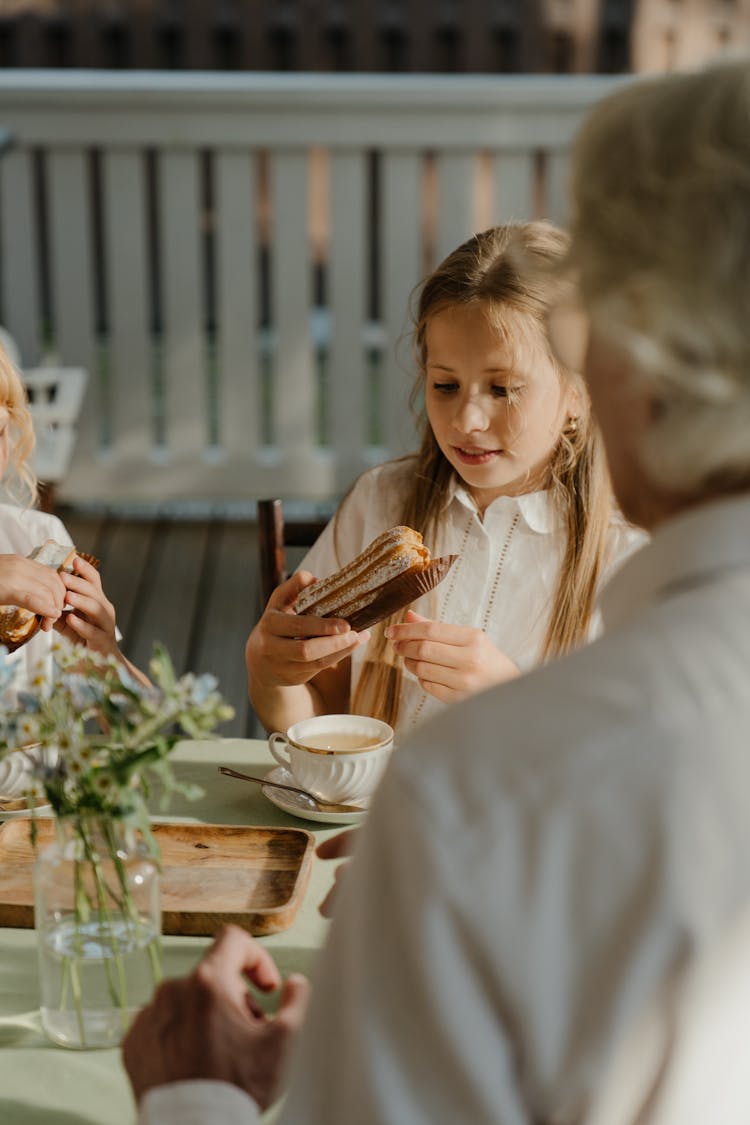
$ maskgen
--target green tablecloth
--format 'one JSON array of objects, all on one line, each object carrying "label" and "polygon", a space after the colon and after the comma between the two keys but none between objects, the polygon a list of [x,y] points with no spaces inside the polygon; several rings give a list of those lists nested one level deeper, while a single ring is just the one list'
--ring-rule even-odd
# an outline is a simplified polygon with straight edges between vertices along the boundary
[{"label": "green tablecloth", "polygon": [[[40,1029],[35,938],[34,930],[0,929],[0,1123],[13,1125],[131,1125],[136,1114],[118,1050],[80,1051],[57,1048],[48,1042]],[[274,764],[265,741],[231,739],[180,744],[172,756],[179,778],[199,784],[206,794],[196,802],[174,799],[168,817],[210,823],[296,826],[311,830],[319,840],[341,829],[291,817],[272,805],[262,794],[259,787],[218,774],[217,765],[224,764],[249,773],[265,773]],[[331,885],[334,865],[315,860],[307,892],[292,928],[260,940],[271,950],[283,974],[296,970],[308,973],[328,927],[316,908]],[[163,943],[165,977],[180,975],[190,970],[207,944],[207,938],[165,937]]]}]

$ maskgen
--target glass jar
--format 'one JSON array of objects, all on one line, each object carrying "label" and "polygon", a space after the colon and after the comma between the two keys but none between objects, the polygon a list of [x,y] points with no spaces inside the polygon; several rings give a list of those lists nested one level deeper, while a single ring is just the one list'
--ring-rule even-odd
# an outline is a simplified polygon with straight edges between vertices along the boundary
[{"label": "glass jar", "polygon": [[118,1045],[135,1012],[149,1000],[160,977],[160,937],[161,923],[158,867],[134,833],[117,819],[95,816],[72,816],[57,820],[57,841],[40,851],[34,864],[35,920],[38,945],[42,1027],[50,1039],[60,1045],[76,1048],[111,1047]]}]

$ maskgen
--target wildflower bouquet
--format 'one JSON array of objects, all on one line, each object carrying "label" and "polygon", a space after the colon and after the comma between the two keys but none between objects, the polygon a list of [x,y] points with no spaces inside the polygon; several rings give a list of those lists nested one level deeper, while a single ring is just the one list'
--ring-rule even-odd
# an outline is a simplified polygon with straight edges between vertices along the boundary
[{"label": "wildflower bouquet", "polygon": [[[192,797],[199,792],[175,779],[168,757],[178,739],[203,737],[232,715],[211,675],[177,677],[167,652],[157,645],[149,669],[152,683],[145,687],[115,658],[103,657],[59,639],[53,646],[53,676],[44,675],[42,667],[30,688],[15,691],[14,666],[0,645],[0,758],[20,750],[25,756],[30,808],[39,801],[50,804],[58,823],[58,844],[39,853],[35,867],[35,922],[39,939],[42,1024],[54,1041],[74,1046],[115,1045],[134,1011],[147,1000],[159,975],[160,914],[155,843],[150,831],[147,801],[156,782],[162,810],[175,790]],[[32,839],[36,840],[39,822],[32,816]]]},{"label": "wildflower bouquet", "polygon": [[178,679],[166,650],[157,645],[149,668],[153,686],[146,687],[134,679],[125,666],[114,657],[103,657],[60,639],[53,647],[54,672],[51,678],[40,672],[30,689],[14,692],[15,665],[8,660],[6,650],[0,645],[0,758],[15,750],[25,750],[30,767],[32,800],[46,799],[58,817],[101,815],[128,820],[150,841],[146,801],[151,781],[158,779],[162,787],[162,807],[166,806],[173,790],[188,791],[176,783],[167,757],[180,737],[202,738],[219,724],[232,716],[232,709],[221,699],[214,676],[187,674]]}]

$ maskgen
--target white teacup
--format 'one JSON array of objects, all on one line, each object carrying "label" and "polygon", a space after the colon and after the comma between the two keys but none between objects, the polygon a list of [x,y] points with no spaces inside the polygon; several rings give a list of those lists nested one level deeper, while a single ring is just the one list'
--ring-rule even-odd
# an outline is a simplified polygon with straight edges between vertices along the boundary
[{"label": "white teacup", "polygon": [[382,778],[393,746],[393,730],[387,723],[367,716],[342,714],[318,716],[293,724],[286,733],[274,732],[269,736],[269,747],[274,758],[291,772],[296,782],[303,788],[326,801],[343,803],[360,801],[371,796]]}]

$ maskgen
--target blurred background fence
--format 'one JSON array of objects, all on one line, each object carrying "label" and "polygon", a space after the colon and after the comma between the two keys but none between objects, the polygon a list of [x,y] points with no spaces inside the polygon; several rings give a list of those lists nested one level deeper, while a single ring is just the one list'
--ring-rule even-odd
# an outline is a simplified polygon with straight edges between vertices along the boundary
[{"label": "blurred background fence", "polygon": [[0,67],[74,67],[154,69],[498,73],[536,72],[573,73],[664,70],[693,64],[722,51],[750,48],[750,0],[0,0]]},{"label": "blurred background fence", "polygon": [[25,365],[47,358],[88,368],[90,377],[73,463],[61,491],[67,501],[250,498],[272,492],[305,499],[335,495],[367,464],[409,447],[414,435],[407,405],[411,364],[407,313],[411,289],[444,254],[474,231],[506,218],[564,217],[567,151],[587,107],[622,78],[546,76],[216,75],[8,70],[0,74],[0,125],[10,129],[16,142],[0,161],[0,321],[15,335]]},{"label": "blurred background fence", "polygon": [[675,69],[750,49],[750,0],[0,0],[0,139],[12,132],[14,146],[0,157],[0,320],[18,341],[24,366],[83,367],[90,373],[71,466],[65,470],[61,497],[75,503],[241,503],[272,492],[307,500],[337,496],[364,466],[412,445],[413,428],[407,405],[411,366],[407,311],[412,288],[445,252],[476,230],[507,218],[564,217],[566,165],[570,140],[591,103],[631,73]]}]

